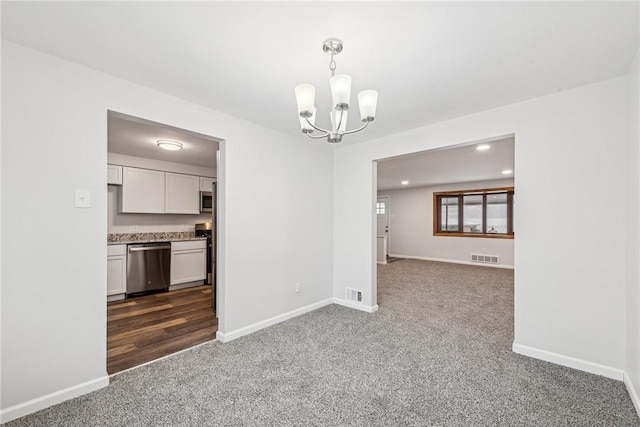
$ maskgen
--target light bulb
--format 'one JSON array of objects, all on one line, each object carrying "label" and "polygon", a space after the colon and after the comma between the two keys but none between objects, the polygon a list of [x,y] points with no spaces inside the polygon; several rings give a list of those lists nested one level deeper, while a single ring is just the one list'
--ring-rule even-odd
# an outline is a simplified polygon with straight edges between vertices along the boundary
[{"label": "light bulb", "polygon": [[345,74],[336,74],[330,78],[330,84],[334,107],[338,107],[338,109],[348,109],[350,99],[351,83],[351,77]]},{"label": "light bulb", "polygon": [[362,121],[371,121],[375,118],[376,108],[377,104],[378,92],[374,90],[365,90],[358,93],[358,100],[361,118]]},{"label": "light bulb", "polygon": [[311,112],[314,110],[315,92],[315,88],[310,84],[300,84],[295,87],[295,91],[296,99],[298,107],[298,113],[307,112]]}]

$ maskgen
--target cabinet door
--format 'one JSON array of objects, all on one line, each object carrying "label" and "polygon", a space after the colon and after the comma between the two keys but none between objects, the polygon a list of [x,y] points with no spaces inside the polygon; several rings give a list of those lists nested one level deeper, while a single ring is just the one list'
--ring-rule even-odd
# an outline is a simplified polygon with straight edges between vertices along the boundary
[{"label": "cabinet door", "polygon": [[199,214],[199,177],[195,176],[172,173],[166,173],[165,213],[188,214]]},{"label": "cabinet door", "polygon": [[116,256],[111,256],[107,257],[107,295],[122,294],[126,292],[126,255],[118,255]]},{"label": "cabinet door", "polygon": [[107,184],[118,185],[122,185],[122,166],[112,165],[107,165]]},{"label": "cabinet door", "polygon": [[123,185],[121,193],[121,212],[126,213],[164,213],[165,195],[165,173],[160,171],[123,167]]},{"label": "cabinet door", "polygon": [[216,182],[216,178],[202,177],[200,177],[200,191],[212,192],[213,183]]},{"label": "cabinet door", "polygon": [[171,276],[170,283],[171,285],[201,280],[205,279],[206,271],[206,249],[195,249],[191,250],[172,251],[171,258]]}]

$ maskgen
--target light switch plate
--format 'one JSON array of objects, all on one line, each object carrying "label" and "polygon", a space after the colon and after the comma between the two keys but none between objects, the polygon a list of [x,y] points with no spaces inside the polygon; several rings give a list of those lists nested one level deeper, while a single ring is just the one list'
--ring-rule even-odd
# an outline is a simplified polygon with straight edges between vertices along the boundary
[{"label": "light switch plate", "polygon": [[76,189],[75,192],[75,207],[78,208],[89,208],[91,205],[90,194],[90,190]]}]

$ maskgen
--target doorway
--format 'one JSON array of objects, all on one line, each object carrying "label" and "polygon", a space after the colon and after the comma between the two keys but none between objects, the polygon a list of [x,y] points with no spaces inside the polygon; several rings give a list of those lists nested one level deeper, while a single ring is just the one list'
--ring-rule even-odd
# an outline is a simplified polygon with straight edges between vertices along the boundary
[{"label": "doorway", "polygon": [[[108,245],[107,304],[107,372],[113,374],[214,339],[218,328],[216,305],[223,305],[217,300],[216,253],[216,214],[218,207],[216,196],[220,139],[124,114],[108,111],[108,161],[109,167],[107,215]],[[156,255],[160,246],[164,248],[162,257]],[[162,269],[162,275],[153,269]]]},{"label": "doorway", "polygon": [[[384,304],[383,291],[378,280],[381,274],[399,268],[395,261],[414,259],[434,262],[514,269],[514,210],[515,137],[511,135],[499,138],[410,154],[376,161],[376,173],[377,185],[375,210],[378,263],[375,287],[379,305]],[[387,236],[386,257],[379,256],[385,251],[382,236]],[[393,242],[387,234],[387,227],[393,230]]]}]

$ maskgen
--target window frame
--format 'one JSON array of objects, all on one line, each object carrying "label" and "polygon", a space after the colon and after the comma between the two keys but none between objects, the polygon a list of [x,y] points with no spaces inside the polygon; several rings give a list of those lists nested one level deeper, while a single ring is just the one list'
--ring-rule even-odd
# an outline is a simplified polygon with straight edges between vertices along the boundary
[{"label": "window frame", "polygon": [[[433,192],[433,236],[462,237],[498,238],[505,239],[514,239],[515,234],[513,228],[513,207],[514,187],[500,187],[496,188],[491,188],[437,192]],[[487,196],[493,194],[507,194],[507,233],[486,233],[487,219]],[[474,233],[461,231],[464,227],[464,196],[471,195],[483,195],[482,212],[482,233]],[[458,197],[458,231],[445,231],[441,230],[441,200],[446,197]]]}]

